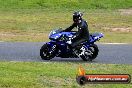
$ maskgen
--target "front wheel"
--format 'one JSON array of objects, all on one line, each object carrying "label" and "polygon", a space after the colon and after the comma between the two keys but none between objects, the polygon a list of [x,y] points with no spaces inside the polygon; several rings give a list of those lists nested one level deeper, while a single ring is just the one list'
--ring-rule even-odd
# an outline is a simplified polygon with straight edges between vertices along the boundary
[{"label": "front wheel", "polygon": [[99,51],[98,46],[95,44],[91,44],[93,45],[90,45],[88,50],[85,50],[83,55],[79,56],[85,61],[90,61],[94,60],[97,56]]},{"label": "front wheel", "polygon": [[40,51],[40,55],[43,60],[49,60],[55,57],[56,45],[52,46],[47,45],[49,44],[45,44],[41,47]]}]

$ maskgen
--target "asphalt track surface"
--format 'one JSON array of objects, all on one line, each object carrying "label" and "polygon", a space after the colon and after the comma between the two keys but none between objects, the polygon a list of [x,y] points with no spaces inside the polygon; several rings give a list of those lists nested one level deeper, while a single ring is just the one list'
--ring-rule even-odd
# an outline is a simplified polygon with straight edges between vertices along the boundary
[{"label": "asphalt track surface", "polygon": [[[92,62],[85,62],[80,58],[62,58],[56,57],[49,61],[52,62],[73,62],[90,63],[101,63],[118,64],[132,64],[132,44],[99,44],[97,43],[98,46],[100,51],[99,50],[99,54],[97,58]],[[38,62],[36,61],[41,62],[39,61],[44,62],[48,62],[46,61],[41,59],[40,54],[39,56],[41,46],[45,43],[39,42],[38,43],[32,42],[27,42],[29,43],[23,42],[0,42],[0,61],[33,61]]]}]

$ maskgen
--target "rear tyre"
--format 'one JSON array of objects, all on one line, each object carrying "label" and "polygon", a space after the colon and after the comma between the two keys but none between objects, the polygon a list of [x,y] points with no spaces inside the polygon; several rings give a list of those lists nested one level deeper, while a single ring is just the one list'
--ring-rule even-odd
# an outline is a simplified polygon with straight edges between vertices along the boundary
[{"label": "rear tyre", "polygon": [[[90,61],[94,60],[97,56],[99,51],[98,46],[95,44],[91,45],[90,45],[88,50],[85,51],[85,54],[80,56],[84,61]],[[91,54],[86,54],[89,53]]]},{"label": "rear tyre", "polygon": [[53,47],[49,46],[48,44],[44,44],[41,48],[40,51],[40,55],[43,60],[49,60],[55,57],[55,54],[56,48],[55,46],[53,50]]}]

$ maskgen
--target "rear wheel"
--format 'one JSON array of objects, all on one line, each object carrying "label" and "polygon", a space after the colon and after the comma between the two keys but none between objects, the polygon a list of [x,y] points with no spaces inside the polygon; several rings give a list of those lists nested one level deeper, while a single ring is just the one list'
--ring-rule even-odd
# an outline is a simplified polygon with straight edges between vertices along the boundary
[{"label": "rear wheel", "polygon": [[76,48],[75,51],[74,51],[77,56],[81,58],[85,61],[90,61],[94,60],[97,56],[99,51],[98,46],[95,44],[91,44],[93,45],[90,45],[88,49],[84,46],[79,47],[81,48]]},{"label": "rear wheel", "polygon": [[41,47],[40,51],[40,55],[43,60],[49,60],[55,57],[55,52],[56,54],[55,50],[56,52],[56,45],[52,46],[47,45],[49,44],[45,44]]},{"label": "rear wheel", "polygon": [[86,50],[84,55],[81,56],[81,58],[85,61],[90,61],[94,60],[97,56],[99,51],[98,46],[95,44],[91,45],[90,45],[88,50]]}]

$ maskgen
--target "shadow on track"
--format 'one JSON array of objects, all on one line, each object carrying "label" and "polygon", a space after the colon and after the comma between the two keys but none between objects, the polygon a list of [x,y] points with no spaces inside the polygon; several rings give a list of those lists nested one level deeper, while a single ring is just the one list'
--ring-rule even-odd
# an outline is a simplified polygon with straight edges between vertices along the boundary
[{"label": "shadow on track", "polygon": [[68,63],[66,62],[75,63],[97,63],[97,61],[92,60],[94,61],[83,61],[82,59],[78,58],[60,58],[56,57],[50,60],[40,60],[43,62],[61,62],[66,63],[64,62]]}]

